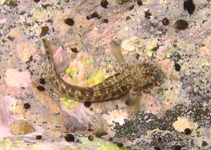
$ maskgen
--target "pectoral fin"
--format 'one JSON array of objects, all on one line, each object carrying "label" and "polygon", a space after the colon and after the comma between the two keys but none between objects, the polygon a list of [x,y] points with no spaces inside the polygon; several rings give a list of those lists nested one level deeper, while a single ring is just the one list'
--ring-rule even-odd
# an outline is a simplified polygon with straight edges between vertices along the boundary
[{"label": "pectoral fin", "polygon": [[130,117],[131,120],[133,120],[135,116],[138,112],[140,107],[140,100],[139,102],[140,96],[140,90],[139,86],[135,87],[134,87],[129,90],[129,98],[126,103],[128,106],[128,113]]},{"label": "pectoral fin", "polygon": [[117,42],[112,40],[110,43],[111,49],[112,47],[112,52],[116,60],[119,64],[121,67],[125,65],[126,64],[122,54],[120,46]]}]

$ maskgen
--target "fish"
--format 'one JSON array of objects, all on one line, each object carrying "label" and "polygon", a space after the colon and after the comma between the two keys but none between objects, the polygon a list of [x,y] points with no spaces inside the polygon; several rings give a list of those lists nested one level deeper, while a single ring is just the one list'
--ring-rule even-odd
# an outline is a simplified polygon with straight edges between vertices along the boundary
[{"label": "fish", "polygon": [[110,100],[115,100],[120,98],[127,93],[129,93],[129,97],[132,105],[137,100],[139,88],[143,88],[153,83],[157,82],[159,75],[157,67],[153,63],[147,62],[143,62],[132,64],[126,64],[122,55],[120,51],[121,51],[120,46],[113,40],[110,44],[114,55],[121,67],[121,71],[114,74],[104,80],[98,84],[88,87],[82,87],[70,84],[63,80],[56,71],[51,48],[49,41],[45,39],[42,39],[48,63],[48,73],[49,71],[48,79],[50,83],[54,90],[58,92],[60,96],[64,96],[77,101],[82,102],[100,102]]}]

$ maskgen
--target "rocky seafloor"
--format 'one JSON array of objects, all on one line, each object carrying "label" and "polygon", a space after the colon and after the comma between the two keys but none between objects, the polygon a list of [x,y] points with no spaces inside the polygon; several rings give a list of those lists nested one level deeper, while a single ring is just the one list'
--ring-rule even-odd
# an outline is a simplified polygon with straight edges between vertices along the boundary
[{"label": "rocky seafloor", "polygon": [[[67,150],[71,149],[98,150],[104,149],[113,150],[123,149],[146,150],[211,150],[211,113],[210,109],[211,99],[211,18],[211,0],[113,0],[101,0],[97,1],[89,0],[61,0],[57,1],[51,0],[1,0],[0,11],[0,114],[0,149],[56,149]],[[140,105],[139,111],[133,119],[129,119],[128,107],[125,103],[128,97],[124,96],[118,100],[95,103],[83,103],[58,95],[49,89],[47,77],[49,70],[42,41],[43,38],[50,40],[57,72],[66,82],[83,87],[91,86],[99,83],[113,74],[120,71],[120,67],[112,54],[110,43],[113,39],[121,44],[121,48],[125,61],[129,64],[147,61],[153,63],[162,70],[162,82],[141,90]]]}]

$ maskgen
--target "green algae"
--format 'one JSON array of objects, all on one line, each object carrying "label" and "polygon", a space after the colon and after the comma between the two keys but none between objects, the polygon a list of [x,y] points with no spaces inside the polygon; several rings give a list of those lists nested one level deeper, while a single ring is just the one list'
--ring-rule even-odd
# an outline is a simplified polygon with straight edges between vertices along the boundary
[{"label": "green algae", "polygon": [[6,148],[7,146],[8,148],[9,142],[10,139],[5,139],[1,141],[0,142],[0,147]]},{"label": "green algae", "polygon": [[96,146],[96,150],[130,150],[130,149],[122,147],[118,147],[117,145],[104,140],[100,138],[95,137],[93,141],[89,141],[87,137],[81,137],[80,140],[81,140],[83,144],[79,143],[76,143],[77,147],[78,146],[77,150],[80,148],[84,147],[87,146],[85,147],[92,146]]},{"label": "green algae", "polygon": [[15,150],[16,148],[20,148],[22,143],[24,143],[24,141],[18,139],[14,139],[6,138],[4,140],[0,141],[0,147],[5,148],[6,148],[10,147],[10,150],[14,150],[13,149]]},{"label": "green algae", "polygon": [[96,149],[97,150],[130,150],[128,148],[120,147],[119,148],[116,144],[113,146],[110,144],[103,144]]},{"label": "green algae", "polygon": [[61,103],[64,105],[68,107],[68,109],[70,109],[74,107],[78,102],[78,101],[70,99],[67,97],[61,97]]},{"label": "green algae", "polygon": [[88,84],[98,84],[104,80],[104,79],[108,77],[106,75],[103,79],[101,78],[105,73],[105,72],[101,70],[102,71],[98,71],[95,75],[88,78],[88,76],[85,82]]},{"label": "green algae", "polygon": [[77,69],[73,68],[72,68],[70,72],[71,76],[75,76],[77,73],[78,72]]},{"label": "green algae", "polygon": [[68,31],[69,34],[74,35],[75,35],[75,33],[73,29],[74,28],[70,28]]}]

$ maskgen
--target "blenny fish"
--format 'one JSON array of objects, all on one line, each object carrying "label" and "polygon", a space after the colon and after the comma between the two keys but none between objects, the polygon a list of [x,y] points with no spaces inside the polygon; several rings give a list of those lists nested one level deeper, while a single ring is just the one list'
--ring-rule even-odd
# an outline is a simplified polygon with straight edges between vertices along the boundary
[{"label": "blenny fish", "polygon": [[151,63],[144,62],[130,65],[126,64],[122,55],[119,44],[114,41],[113,40],[110,44],[114,55],[121,67],[121,71],[112,75],[100,83],[90,87],[81,87],[74,85],[68,83],[63,80],[56,71],[50,44],[46,39],[42,39],[48,62],[49,75],[48,78],[53,89],[56,90],[59,95],[68,97],[72,99],[76,100],[80,102],[99,102],[109,100],[114,100],[119,98],[123,96],[124,94],[129,93],[129,100],[134,101],[134,99],[137,99],[138,93],[137,95],[139,89],[157,81],[158,77],[158,70],[156,66]]}]

